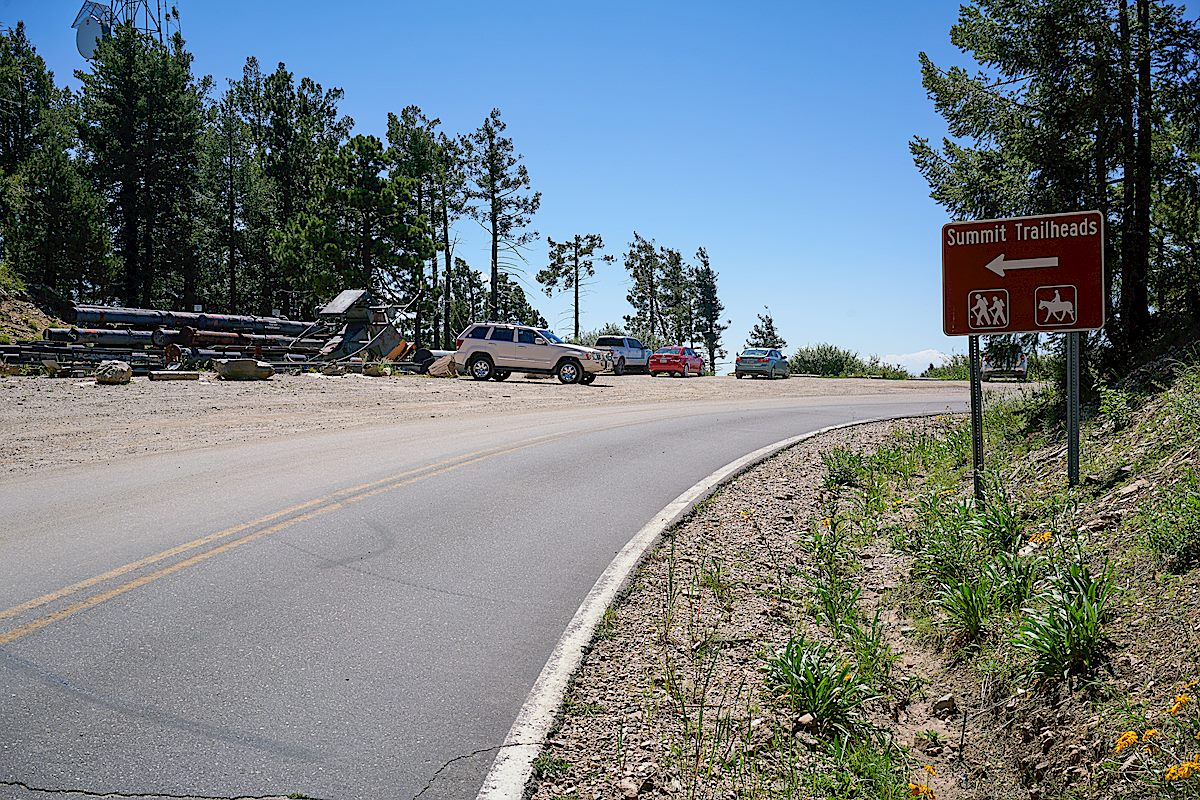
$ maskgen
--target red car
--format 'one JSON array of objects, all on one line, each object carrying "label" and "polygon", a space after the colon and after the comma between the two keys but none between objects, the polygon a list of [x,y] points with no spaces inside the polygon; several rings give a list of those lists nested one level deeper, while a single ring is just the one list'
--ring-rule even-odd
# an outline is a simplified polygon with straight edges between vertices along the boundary
[{"label": "red car", "polygon": [[681,346],[668,346],[659,349],[650,357],[648,365],[649,373],[653,376],[662,373],[674,374],[681,377],[700,376],[704,375],[704,360],[692,348]]}]

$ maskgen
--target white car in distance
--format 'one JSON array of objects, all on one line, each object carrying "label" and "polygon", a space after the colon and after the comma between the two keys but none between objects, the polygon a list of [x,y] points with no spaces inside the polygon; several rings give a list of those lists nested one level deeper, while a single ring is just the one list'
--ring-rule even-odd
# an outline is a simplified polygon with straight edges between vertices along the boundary
[{"label": "white car in distance", "polygon": [[472,324],[457,337],[454,362],[476,380],[505,380],[514,372],[554,375],[564,384],[591,384],[598,373],[612,369],[612,355],[597,349],[567,343],[548,330],[514,324],[489,322]]},{"label": "white car in distance", "polygon": [[646,348],[640,341],[631,337],[606,335],[598,337],[595,345],[597,349],[611,353],[613,360],[613,367],[615,375],[622,375],[630,369],[637,369],[643,371],[648,371],[650,357],[653,352],[650,348]]}]

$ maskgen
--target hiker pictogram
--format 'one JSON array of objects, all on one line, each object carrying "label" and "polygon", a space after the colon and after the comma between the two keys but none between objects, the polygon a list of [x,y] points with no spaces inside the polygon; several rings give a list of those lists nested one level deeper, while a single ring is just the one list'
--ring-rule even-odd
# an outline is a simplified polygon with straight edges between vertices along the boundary
[{"label": "hiker pictogram", "polygon": [[1004,328],[1009,324],[1009,295],[1007,290],[999,289],[980,290],[970,293],[968,300],[968,316],[970,328],[978,330],[986,330]]},{"label": "hiker pictogram", "polygon": [[1035,291],[1034,297],[1036,321],[1039,326],[1048,327],[1071,326],[1075,324],[1078,315],[1077,302],[1077,288],[1072,285],[1039,286]]}]

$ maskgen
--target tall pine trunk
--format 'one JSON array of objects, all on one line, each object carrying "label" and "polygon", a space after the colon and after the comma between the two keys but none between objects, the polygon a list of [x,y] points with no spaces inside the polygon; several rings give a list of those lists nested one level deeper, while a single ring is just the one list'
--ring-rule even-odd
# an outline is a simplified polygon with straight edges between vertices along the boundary
[{"label": "tall pine trunk", "polygon": [[576,234],[574,242],[574,340],[578,343],[580,336],[580,237]]},{"label": "tall pine trunk", "polygon": [[1153,157],[1152,152],[1152,120],[1153,110],[1151,76],[1152,48],[1150,26],[1150,0],[1137,0],[1138,32],[1137,67],[1137,93],[1136,170],[1134,220],[1134,240],[1136,244],[1136,256],[1131,262],[1128,309],[1130,345],[1134,346],[1147,333],[1150,321],[1148,295],[1148,284],[1151,231],[1151,206]]},{"label": "tall pine trunk", "polygon": [[490,211],[491,256],[490,317],[490,321],[500,321],[499,316],[499,273],[498,256],[499,250],[498,227],[498,200],[493,189]]},{"label": "tall pine trunk", "polygon": [[444,291],[442,299],[443,305],[443,334],[446,348],[449,349],[456,333],[452,328],[451,314],[452,310],[452,250],[450,240],[450,232],[448,209],[445,196],[445,187],[443,183],[443,194],[441,208],[441,218],[442,236],[444,251]]}]

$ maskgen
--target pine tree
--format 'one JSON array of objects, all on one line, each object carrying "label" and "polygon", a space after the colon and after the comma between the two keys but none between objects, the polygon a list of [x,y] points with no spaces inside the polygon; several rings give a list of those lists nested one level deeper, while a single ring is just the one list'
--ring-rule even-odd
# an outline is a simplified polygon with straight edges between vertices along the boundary
[{"label": "pine tree", "polygon": [[561,291],[573,291],[573,337],[577,340],[580,335],[580,301],[581,291],[589,279],[595,276],[595,262],[612,263],[615,259],[610,255],[596,255],[604,247],[603,238],[597,234],[575,235],[571,239],[556,243],[552,238],[546,237],[549,248],[549,265],[537,274],[536,280],[545,287],[546,295],[550,296],[561,287]]},{"label": "pine tree", "polygon": [[82,84],[80,138],[87,153],[93,182],[106,202],[120,266],[120,292],[126,304],[188,306],[196,300],[198,260],[195,245],[195,202],[204,86],[196,82],[191,73],[191,58],[178,35],[166,45],[128,25],[121,25],[96,48],[92,72],[75,72]]},{"label": "pine tree", "polygon": [[444,260],[444,282],[442,294],[443,347],[450,349],[456,333],[466,328],[456,326],[451,319],[456,287],[460,292],[466,287],[456,280],[457,271],[453,268],[454,250],[457,240],[451,233],[452,227],[466,212],[469,197],[465,163],[466,148],[460,138],[451,138],[440,132],[438,142],[440,162],[436,175],[437,217],[432,221],[440,236],[439,244]]},{"label": "pine tree", "polygon": [[709,356],[708,363],[715,374],[718,359],[727,356],[722,346],[721,338],[729,323],[721,323],[721,317],[725,311],[724,306],[718,296],[717,283],[718,274],[712,267],[706,249],[701,246],[696,253],[697,265],[693,274],[693,281],[696,297],[695,305],[696,313],[695,330],[702,340]]},{"label": "pine tree", "polygon": [[[1125,358],[1146,341],[1156,309],[1160,326],[1180,316],[1170,305],[1178,296],[1168,287],[1176,272],[1166,265],[1166,251],[1153,245],[1184,236],[1182,251],[1191,250],[1196,228],[1185,221],[1195,210],[1199,172],[1195,155],[1200,143],[1200,119],[1195,98],[1200,81],[1200,62],[1196,57],[1200,26],[1179,4],[1147,0],[1089,1],[1039,0],[1018,4],[1000,0],[980,0],[962,6],[950,38],[980,65],[974,75],[963,68],[942,69],[921,53],[922,80],[936,110],[946,119],[950,135],[938,148],[918,136],[910,145],[918,169],[930,185],[931,195],[955,218],[980,218],[1099,209],[1106,217],[1111,307],[1107,336]],[[1191,197],[1184,219],[1156,212],[1155,206],[1169,197]]]},{"label": "pine tree", "polygon": [[79,299],[99,299],[108,290],[111,277],[108,236],[103,223],[103,203],[79,173],[79,165],[71,156],[79,144],[75,131],[76,103],[71,93],[55,88],[53,76],[26,36],[23,22],[12,31],[0,36],[0,241],[3,245],[3,257],[9,267],[27,281]]},{"label": "pine tree", "polygon": [[214,306],[230,313],[255,310],[264,270],[271,268],[264,245],[269,241],[268,227],[271,221],[269,188],[256,151],[253,124],[247,119],[239,84],[232,83],[217,103],[210,105],[207,128],[202,137],[200,171],[201,188],[199,206],[205,233],[201,243],[202,255],[207,268],[202,295],[206,307]]},{"label": "pine tree", "polygon": [[[417,212],[431,224],[439,216],[437,205],[438,172],[443,164],[436,130],[440,120],[427,118],[418,106],[406,106],[399,116],[389,113],[387,126],[388,154],[392,174],[407,180],[411,186]],[[439,326],[438,314],[440,291],[437,254],[436,249],[430,257],[429,277],[427,281],[424,263],[414,264],[411,279],[412,304],[410,310],[414,314],[415,342],[418,347],[423,346],[427,339],[427,328],[432,328],[432,338],[436,340]],[[432,324],[427,326],[426,322],[432,318]]]},{"label": "pine tree", "polygon": [[43,112],[47,110],[58,100],[60,93],[54,85],[53,75],[27,38],[24,23],[19,21],[15,29],[0,36],[0,176],[11,175],[32,155],[37,141],[36,131]]},{"label": "pine tree", "polygon": [[492,287],[492,295],[498,299],[498,315],[495,319],[499,321],[503,321],[543,328],[548,328],[548,322],[537,310],[532,307],[522,287],[507,274],[501,272],[498,285]]},{"label": "pine tree", "polygon": [[659,262],[661,266],[661,312],[660,316],[662,337],[670,343],[694,345],[695,330],[694,291],[691,268],[685,262],[679,250],[662,246],[659,252]]},{"label": "pine tree", "polygon": [[6,191],[9,213],[4,230],[5,260],[27,281],[48,287],[61,295],[85,301],[103,299],[107,294],[112,277],[112,263],[102,201],[78,171],[69,154],[75,143],[70,122],[64,110],[46,110],[41,115],[36,128],[38,143],[7,181]]},{"label": "pine tree", "polygon": [[422,287],[412,279],[434,248],[427,223],[417,212],[410,179],[384,175],[389,162],[381,141],[377,137],[356,135],[336,151],[325,153],[318,168],[319,180],[324,187],[323,195],[312,208],[297,215],[276,243],[274,256],[289,274],[305,276],[299,284],[305,300],[314,303],[348,287],[368,288],[393,301],[410,304]]},{"label": "pine tree", "polygon": [[537,232],[527,229],[540,205],[540,192],[530,193],[531,182],[526,167],[515,153],[512,140],[503,135],[507,127],[498,108],[494,108],[481,127],[467,137],[466,171],[471,183],[470,198],[476,203],[469,207],[469,212],[487,231],[490,241],[491,252],[490,313],[498,317],[500,313],[501,272],[515,266],[514,259],[524,261],[523,249],[537,237]]},{"label": "pine tree", "polygon": [[652,344],[661,341],[661,301],[660,297],[663,266],[659,252],[653,240],[644,239],[635,231],[624,256],[624,265],[630,276],[631,284],[627,294],[627,300],[634,309],[634,314],[625,316],[625,320],[632,333],[644,342]]},{"label": "pine tree", "polygon": [[769,308],[764,308],[765,313],[757,315],[758,321],[753,327],[747,338],[745,347],[750,348],[759,348],[782,349],[786,348],[786,342],[778,332]]},{"label": "pine tree", "polygon": [[469,266],[465,260],[456,256],[453,263],[452,282],[456,289],[453,295],[450,316],[453,331],[462,331],[473,322],[479,321],[485,318],[488,302],[483,275]]},{"label": "pine tree", "polygon": [[[345,142],[353,125],[352,118],[339,115],[338,105],[344,94],[339,88],[326,89],[308,77],[301,78],[298,85],[284,63],[279,63],[275,71],[262,80],[261,117],[264,121],[262,169],[269,182],[271,195],[274,199],[274,222],[270,252],[275,252],[288,228],[310,228],[312,210],[325,202],[324,168]],[[289,262],[264,271],[258,307],[265,314],[280,306],[285,313],[296,313],[299,309],[291,307],[295,297],[312,298],[310,290],[294,295],[289,289],[309,284],[304,264]],[[301,222],[300,215],[309,215]]]}]

